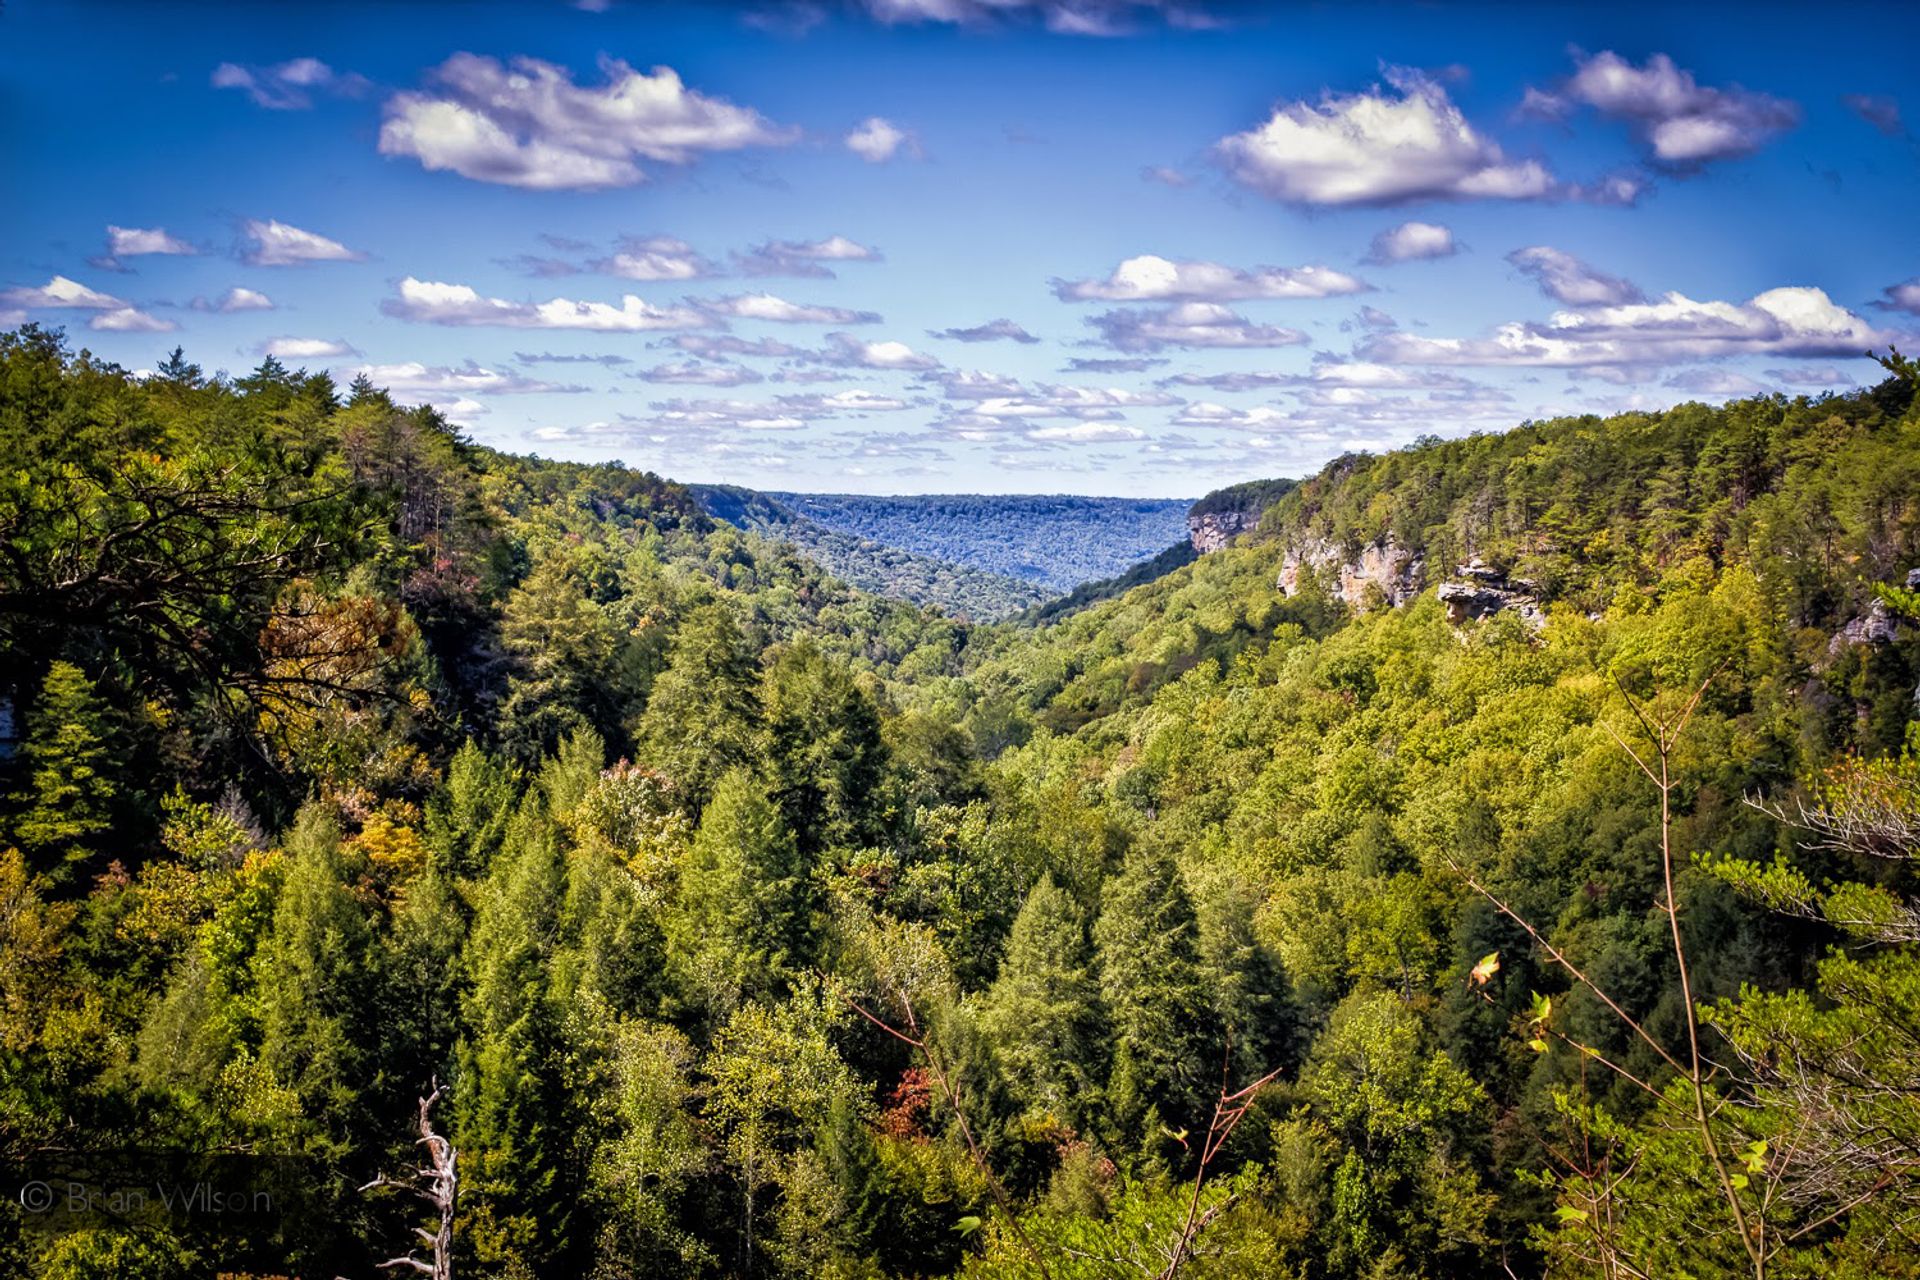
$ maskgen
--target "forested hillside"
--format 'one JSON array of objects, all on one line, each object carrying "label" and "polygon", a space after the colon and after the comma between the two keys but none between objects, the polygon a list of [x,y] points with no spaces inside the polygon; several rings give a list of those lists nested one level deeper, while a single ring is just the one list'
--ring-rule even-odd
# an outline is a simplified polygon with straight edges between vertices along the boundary
[{"label": "forested hillside", "polygon": [[1028,581],[952,563],[827,528],[768,495],[735,486],[698,485],[691,490],[708,515],[772,539],[788,541],[836,577],[860,589],[918,604],[934,605],[955,616],[982,621],[995,621],[1037,605],[1049,597],[1046,590]]},{"label": "forested hillside", "polygon": [[1040,586],[1058,595],[1082,584],[1115,576],[1186,536],[1186,499],[1134,499],[1064,495],[919,495],[904,497],[828,494],[774,493],[767,495],[824,527],[874,542]]},{"label": "forested hillside", "polygon": [[[1336,464],[1284,495],[1235,543],[1051,625],[974,625],[847,587],[789,549],[709,519],[686,488],[642,472],[515,458],[473,446],[434,412],[268,362],[243,379],[209,380],[181,354],[141,381],[32,326],[0,338],[0,689],[18,729],[0,784],[0,1272],[40,1277],[371,1276],[382,1261],[443,1251],[463,1277],[1226,1278],[1920,1276],[1919,593],[1920,415],[1911,365],[1869,392],[1562,421]],[[1433,587],[1476,556],[1539,607],[1454,623]],[[1347,570],[1387,542],[1412,594],[1397,608]],[[239,1197],[208,1213],[110,1193],[187,1181]],[[458,1197],[429,1193],[455,1152]]]}]

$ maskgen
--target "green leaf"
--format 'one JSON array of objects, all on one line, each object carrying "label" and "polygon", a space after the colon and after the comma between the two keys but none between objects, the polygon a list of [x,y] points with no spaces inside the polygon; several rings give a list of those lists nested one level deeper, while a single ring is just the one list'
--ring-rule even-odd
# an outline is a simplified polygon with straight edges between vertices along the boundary
[{"label": "green leaf", "polygon": [[982,1225],[982,1218],[972,1215],[968,1215],[959,1218],[953,1229],[964,1236],[969,1236],[979,1231]]},{"label": "green leaf", "polygon": [[1537,1053],[1543,1053],[1547,1051],[1549,1047],[1548,1043],[1543,1039],[1535,1038],[1528,1041],[1528,1047]]},{"label": "green leaf", "polygon": [[1561,1206],[1555,1210],[1555,1216],[1561,1223],[1584,1222],[1589,1219],[1589,1213],[1585,1210],[1569,1206]]}]

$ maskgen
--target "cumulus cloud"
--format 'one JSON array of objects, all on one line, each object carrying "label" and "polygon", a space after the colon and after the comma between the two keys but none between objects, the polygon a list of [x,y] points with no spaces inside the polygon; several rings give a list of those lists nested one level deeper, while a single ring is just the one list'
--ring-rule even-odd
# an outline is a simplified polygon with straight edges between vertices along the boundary
[{"label": "cumulus cloud", "polygon": [[212,73],[210,82],[213,88],[242,90],[256,105],[269,110],[304,110],[313,106],[313,94],[321,92],[349,96],[356,95],[369,87],[369,82],[358,74],[337,72],[326,63],[311,57],[300,57],[281,63],[262,66],[222,62]]},{"label": "cumulus cloud", "polygon": [[[649,236],[624,238],[613,255],[591,262],[592,269],[603,274],[639,281],[678,281],[702,279],[723,274],[719,266],[698,254],[688,242],[669,236]],[[557,272],[539,271],[534,274],[561,274]],[[534,259],[537,264],[548,260]]]},{"label": "cumulus cloud", "polygon": [[1229,308],[1215,303],[1189,302],[1163,307],[1114,310],[1087,318],[1086,322],[1100,334],[1100,341],[1121,352],[1153,353],[1169,347],[1204,348],[1246,348],[1291,346],[1306,343],[1308,336],[1296,329],[1253,323]]},{"label": "cumulus cloud", "polygon": [[1844,96],[1842,100],[1847,107],[1882,134],[1889,137],[1902,137],[1906,132],[1898,102],[1890,96],[1852,93]]},{"label": "cumulus cloud", "polygon": [[1803,366],[1787,368],[1773,368],[1765,371],[1768,378],[1781,385],[1824,388],[1845,387],[1857,385],[1853,377],[1833,366]]},{"label": "cumulus cloud", "polygon": [[154,316],[131,306],[97,312],[88,319],[88,328],[99,331],[142,332],[168,332],[178,328],[174,321]]},{"label": "cumulus cloud", "polygon": [[750,293],[702,301],[699,306],[715,315],[738,319],[794,324],[829,324],[836,325],[876,323],[882,318],[876,313],[829,306],[795,303],[768,293]]},{"label": "cumulus cloud", "polygon": [[765,377],[758,372],[740,365],[711,363],[688,360],[661,364],[627,375],[636,379],[653,383],[729,387],[762,382]]},{"label": "cumulus cloud", "polygon": [[[1638,67],[1609,50],[1587,57],[1577,57],[1577,70],[1558,92],[1559,99],[1590,106],[1604,116],[1630,121],[1655,162],[1672,169],[1694,168],[1711,161],[1748,154],[1799,122],[1799,108],[1793,103],[1734,85],[1723,89],[1699,85],[1692,73],[1677,66],[1669,55],[1655,54]],[[1548,95],[1536,95],[1531,100],[1543,103]]]},{"label": "cumulus cloud", "polygon": [[883,259],[878,250],[843,236],[835,235],[821,240],[809,241],[769,240],[733,256],[736,269],[747,276],[787,276],[805,278],[834,278],[835,272],[826,264],[844,262],[877,262]]},{"label": "cumulus cloud", "polygon": [[125,228],[110,224],[107,228],[107,249],[103,256],[93,260],[94,265],[117,270],[121,258],[150,255],[193,256],[200,252],[195,246],[170,234],[163,228]]},{"label": "cumulus cloud", "polygon": [[469,286],[419,280],[410,276],[398,283],[396,296],[381,303],[384,314],[403,320],[449,326],[486,326],[531,329],[572,329],[611,332],[641,332],[702,327],[710,322],[708,315],[687,306],[657,307],[631,294],[623,296],[620,305],[556,298],[540,303],[514,301],[483,296]]},{"label": "cumulus cloud", "polygon": [[1289,299],[1322,298],[1366,291],[1370,287],[1350,275],[1320,265],[1291,268],[1263,266],[1246,271],[1207,261],[1176,261],[1149,254],[1123,260],[1106,279],[1072,281],[1057,279],[1052,282],[1054,294],[1063,301],[1188,302],[1219,302],[1252,299]]},{"label": "cumulus cloud", "polygon": [[1075,373],[1103,373],[1140,372],[1169,363],[1165,358],[1143,357],[1111,358],[1087,357],[1071,357],[1063,371]]},{"label": "cumulus cloud", "polygon": [[1079,444],[1115,443],[1147,439],[1147,433],[1138,428],[1119,423],[1107,422],[1085,422],[1070,425],[1064,424],[1041,427],[1028,432],[1026,438],[1034,441]]},{"label": "cumulus cloud", "polygon": [[867,162],[875,164],[885,163],[899,155],[913,157],[919,154],[918,144],[913,134],[877,115],[864,120],[844,137],[844,145]]},{"label": "cumulus cloud", "polygon": [[55,274],[45,285],[36,287],[14,286],[0,293],[0,305],[23,309],[63,309],[108,310],[124,308],[129,304],[116,297],[93,289],[62,275]]},{"label": "cumulus cloud", "polygon": [[837,332],[827,335],[827,344],[821,351],[807,355],[809,361],[840,368],[856,368],[904,371],[923,371],[939,368],[940,362],[935,358],[915,351],[906,344],[893,340],[865,341],[852,334]]},{"label": "cumulus cloud", "polygon": [[220,298],[210,303],[198,298],[193,305],[198,310],[208,310],[225,314],[253,311],[275,310],[275,304],[269,296],[261,292],[242,286],[232,286]]},{"label": "cumulus cloud", "polygon": [[1041,340],[1010,319],[998,318],[976,326],[928,331],[930,336],[968,343],[1007,340],[1022,344],[1035,344]]},{"label": "cumulus cloud", "polygon": [[1169,26],[1184,29],[1212,29],[1225,24],[1202,0],[859,0],[863,8],[876,19],[886,24],[933,23],[980,26],[1016,18],[1035,19],[1056,34],[1096,37],[1118,36],[1134,29],[1140,17],[1157,14]]},{"label": "cumulus cloud", "polygon": [[363,260],[365,256],[328,237],[271,219],[265,220],[252,219],[243,223],[243,234],[253,242],[253,248],[244,255],[248,263],[265,266],[296,265],[311,262]]},{"label": "cumulus cloud", "polygon": [[1897,310],[1920,316],[1920,276],[1906,282],[1889,286],[1883,291],[1884,297],[1872,305],[1883,310]]},{"label": "cumulus cloud", "polygon": [[905,400],[856,389],[827,394],[819,393],[782,395],[765,402],[724,399],[671,400],[652,402],[646,421],[657,427],[688,429],[736,429],[754,431],[799,429],[813,421],[905,409],[910,406]]},{"label": "cumulus cloud", "polygon": [[1451,230],[1447,226],[1419,221],[1408,221],[1377,234],[1373,239],[1366,261],[1380,266],[1416,260],[1451,257],[1459,250]]},{"label": "cumulus cloud", "polygon": [[1742,355],[1810,357],[1853,356],[1887,339],[1860,317],[1833,302],[1823,290],[1811,287],[1784,287],[1766,291],[1743,303],[1694,300],[1676,292],[1655,301],[1557,312],[1544,323],[1519,322],[1502,325],[1489,339],[1429,338],[1398,332],[1378,335],[1361,346],[1362,358],[1389,364],[1457,366],[1624,367],[1658,365]]},{"label": "cumulus cloud", "polygon": [[632,362],[630,357],[617,354],[568,354],[515,352],[514,359],[521,364],[562,363],[592,363],[610,367],[628,364]]},{"label": "cumulus cloud", "polygon": [[1427,390],[1466,389],[1475,385],[1460,376],[1424,370],[1398,368],[1373,362],[1330,359],[1316,361],[1309,373],[1299,374],[1268,371],[1252,371],[1205,374],[1186,373],[1160,379],[1160,386],[1202,386],[1217,390],[1238,391],[1285,389]]},{"label": "cumulus cloud", "polygon": [[355,354],[354,349],[344,341],[302,337],[284,336],[265,340],[254,348],[259,355],[282,359],[308,360],[345,357]]},{"label": "cumulus cloud", "polygon": [[1509,160],[1498,144],[1476,131],[1438,83],[1416,71],[1390,67],[1385,73],[1389,88],[1353,94],[1326,93],[1317,105],[1303,101],[1281,104],[1264,124],[1216,143],[1215,155],[1234,179],[1275,199],[1312,206],[1387,205],[1427,199],[1538,199],[1555,193],[1554,177],[1536,160]]},{"label": "cumulus cloud", "polygon": [[518,373],[489,369],[470,359],[460,366],[429,366],[419,362],[360,366],[349,371],[348,377],[365,376],[374,383],[403,398],[415,397],[430,403],[472,395],[578,393],[588,391],[585,386],[556,384],[526,377]]},{"label": "cumulus cloud", "polygon": [[1748,396],[1764,393],[1770,388],[1750,377],[1731,370],[1715,368],[1696,368],[1683,371],[1668,378],[1664,383],[1666,387],[1697,395],[1726,396]]},{"label": "cumulus cloud", "polygon": [[791,143],[798,131],[778,127],[755,110],[689,89],[673,69],[662,66],[642,74],[618,59],[601,59],[601,86],[576,86],[569,70],[534,58],[515,58],[509,66],[491,57],[458,52],[429,74],[429,90],[397,93],[386,102],[378,146],[383,155],[415,158],[426,170],[451,171],[473,180],[532,189],[597,189],[630,186],[646,179],[640,160],[683,166],[702,153]]},{"label": "cumulus cloud", "polygon": [[669,340],[670,345],[692,355],[708,358],[749,357],[795,357],[808,354],[802,349],[772,338],[746,339],[730,334],[719,335],[688,333],[678,335]]},{"label": "cumulus cloud", "polygon": [[1613,306],[1644,301],[1644,296],[1637,286],[1621,278],[1602,272],[1569,253],[1547,246],[1530,246],[1507,255],[1507,261],[1536,282],[1544,294],[1566,305],[1575,307]]}]

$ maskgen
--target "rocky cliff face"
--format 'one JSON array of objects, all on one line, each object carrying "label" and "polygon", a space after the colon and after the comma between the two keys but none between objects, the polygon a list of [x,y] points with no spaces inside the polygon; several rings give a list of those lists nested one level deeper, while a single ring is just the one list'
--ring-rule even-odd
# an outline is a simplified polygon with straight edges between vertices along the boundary
[{"label": "rocky cliff face", "polygon": [[1516,612],[1528,625],[1537,629],[1546,626],[1546,616],[1534,592],[1534,584],[1521,579],[1512,579],[1476,558],[1468,564],[1457,566],[1455,579],[1440,585],[1436,593],[1447,609],[1449,623],[1456,625],[1506,611]]},{"label": "rocky cliff face", "polygon": [[1239,534],[1258,526],[1261,514],[1259,510],[1228,509],[1187,516],[1189,539],[1196,552],[1206,554],[1221,549]]},{"label": "rocky cliff face", "polygon": [[1425,559],[1398,544],[1390,534],[1361,548],[1358,554],[1350,557],[1343,549],[1321,540],[1307,540],[1287,548],[1277,583],[1284,594],[1292,597],[1298,590],[1302,571],[1309,568],[1322,576],[1333,575],[1333,595],[1352,606],[1366,603],[1371,587],[1387,605],[1399,606],[1413,599],[1424,588]]}]

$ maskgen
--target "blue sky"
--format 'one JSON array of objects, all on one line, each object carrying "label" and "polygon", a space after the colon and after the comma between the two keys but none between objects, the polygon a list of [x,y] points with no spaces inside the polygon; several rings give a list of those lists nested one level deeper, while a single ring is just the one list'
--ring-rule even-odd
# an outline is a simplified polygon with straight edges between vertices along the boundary
[{"label": "blue sky", "polygon": [[852,0],[819,4],[139,5],[14,0],[0,11],[0,160],[11,194],[0,214],[0,323],[63,323],[76,344],[139,370],[178,344],[202,366],[244,372],[271,351],[289,365],[371,375],[402,399],[432,401],[481,442],[552,456],[623,460],[679,479],[807,490],[1195,494],[1239,478],[1304,474],[1334,456],[1566,412],[1607,412],[1771,390],[1810,395],[1876,380],[1865,348],[1920,341],[1920,142],[1920,11],[1911,6],[1666,6],[1264,5],[1196,0]]}]

